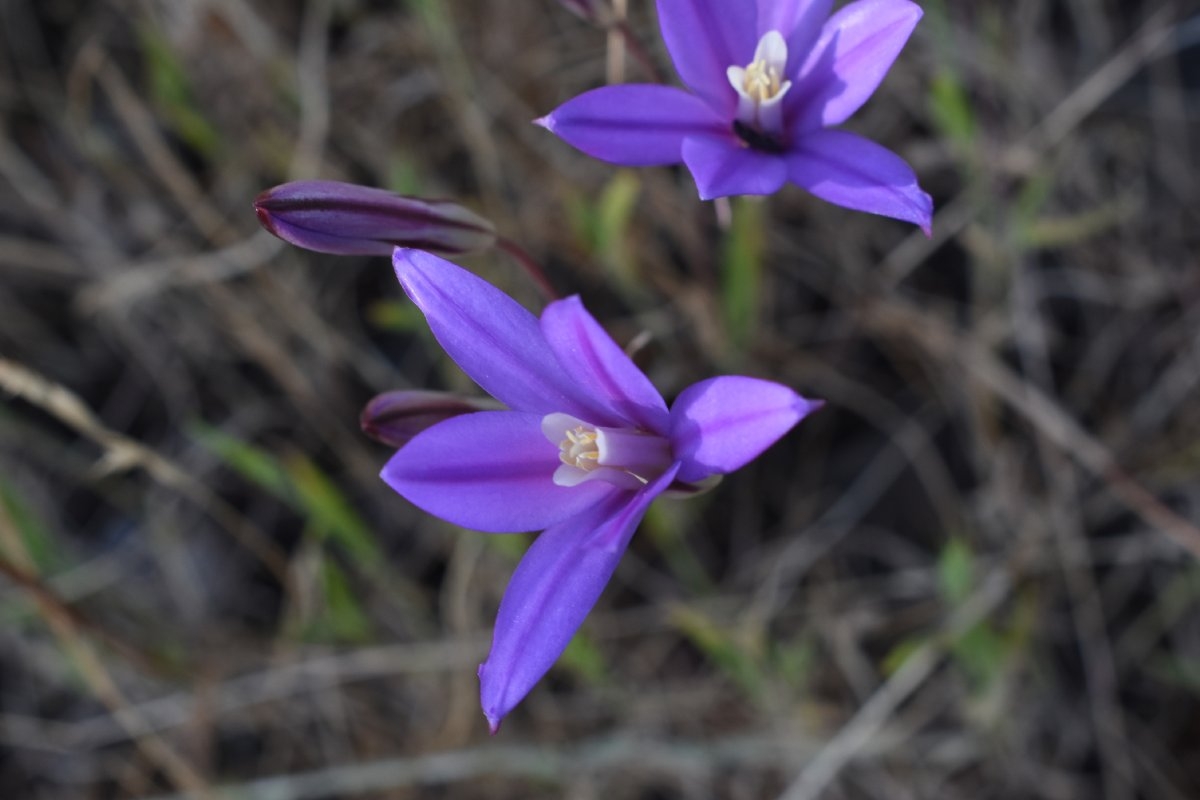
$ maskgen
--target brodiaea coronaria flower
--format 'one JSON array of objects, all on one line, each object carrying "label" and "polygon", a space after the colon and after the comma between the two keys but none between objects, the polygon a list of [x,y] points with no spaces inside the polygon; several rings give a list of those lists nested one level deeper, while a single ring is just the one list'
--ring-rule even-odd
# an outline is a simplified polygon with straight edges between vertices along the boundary
[{"label": "brodiaea coronaria flower", "polygon": [[587,154],[612,163],[631,166],[685,164],[694,177],[702,199],[741,194],[772,194],[790,181],[831,203],[915,223],[929,233],[933,201],[918,185],[912,169],[895,153],[856,134],[835,129],[863,105],[882,81],[923,13],[909,0],[855,0],[830,17],[831,0],[658,0],[657,7],[663,36],[677,71],[691,92],[665,86],[636,84],[602,87],[576,97],[537,122]]},{"label": "brodiaea coronaria flower", "polygon": [[419,433],[386,464],[381,477],[416,506],[455,524],[488,532],[542,531],[517,568],[500,606],[491,651],[479,670],[483,710],[493,730],[555,662],[603,590],[644,513],[655,498],[668,489],[691,490],[711,478],[736,470],[766,449],[821,403],[804,399],[785,386],[747,377],[728,376],[702,381],[684,390],[670,408],[647,378],[603,330],[575,296],[549,304],[539,320],[507,295],[474,275],[426,252],[397,248],[393,263],[404,290],[425,315],[436,339],[467,374],[509,409],[456,415]]}]

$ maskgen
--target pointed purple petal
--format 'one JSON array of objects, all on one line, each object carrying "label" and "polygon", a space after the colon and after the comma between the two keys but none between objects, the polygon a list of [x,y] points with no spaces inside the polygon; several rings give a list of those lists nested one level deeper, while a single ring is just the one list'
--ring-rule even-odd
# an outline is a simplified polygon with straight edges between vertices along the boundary
[{"label": "pointed purple petal", "polygon": [[456,363],[487,392],[516,411],[543,413],[561,412],[592,421],[597,415],[597,408],[579,394],[541,334],[537,318],[499,289],[456,265],[425,252],[398,248],[392,257],[396,273],[406,293],[423,312],[436,339]]},{"label": "pointed purple petal", "polygon": [[749,377],[727,376],[707,380],[693,385],[681,393],[671,408],[672,428],[671,439],[677,456],[683,463],[677,478],[685,482],[695,482],[715,474],[725,474],[740,468],[774,443],[809,413],[824,403],[803,398],[786,386]]},{"label": "pointed purple petal", "polygon": [[833,0],[758,0],[758,18],[757,29],[759,37],[771,30],[779,31],[787,41],[788,60],[784,75],[794,76],[804,62],[830,14]]},{"label": "pointed purple petal", "polygon": [[724,124],[702,100],[680,89],[665,86],[630,84],[598,88],[573,98],[548,115],[535,121],[586,154],[607,162],[628,166],[654,166],[676,164],[681,161],[681,146],[685,137],[698,133],[722,130]]},{"label": "pointed purple petal", "polygon": [[724,118],[732,119],[737,103],[737,97],[725,73],[729,66],[745,66],[752,61],[756,45],[756,7],[750,0],[658,0],[657,7],[661,32],[676,69],[683,82],[701,97]]},{"label": "pointed purple petal", "polygon": [[919,187],[916,176],[907,163],[896,154],[878,144],[850,132],[839,130],[818,130],[805,135],[794,152],[788,154],[787,159],[790,180],[826,201],[852,209],[878,214],[913,223],[930,236],[933,205],[931,197]]},{"label": "pointed purple petal", "polygon": [[875,91],[893,64],[924,12],[909,0],[858,0],[841,9],[826,23],[820,37],[801,68],[793,92],[792,104],[803,109],[796,124],[801,129],[839,125],[857,111]]},{"label": "pointed purple petal", "polygon": [[462,527],[495,533],[532,531],[551,526],[592,506],[617,490],[600,480],[568,488],[554,485],[552,475],[560,463],[558,449],[542,435],[540,415],[506,411],[474,413],[449,419],[420,433],[391,458],[380,475],[397,493],[425,511]]},{"label": "pointed purple petal", "polygon": [[752,149],[743,145],[731,135],[719,137],[691,137],[683,142],[683,160],[696,181],[701,199],[705,200],[734,195],[763,195],[775,193],[787,180],[787,166],[781,156]]},{"label": "pointed purple petal", "polygon": [[589,512],[551,527],[537,538],[516,569],[500,605],[491,651],[479,669],[482,708],[494,733],[503,717],[517,705],[556,661],[606,586],[641,518],[655,497],[671,484],[678,465],[635,494],[615,493]]},{"label": "pointed purple petal", "polygon": [[645,375],[603,329],[584,307],[577,295],[548,305],[542,314],[541,329],[549,345],[576,383],[594,393],[597,400],[605,402],[625,423],[665,435],[668,428],[667,407],[660,394]]}]

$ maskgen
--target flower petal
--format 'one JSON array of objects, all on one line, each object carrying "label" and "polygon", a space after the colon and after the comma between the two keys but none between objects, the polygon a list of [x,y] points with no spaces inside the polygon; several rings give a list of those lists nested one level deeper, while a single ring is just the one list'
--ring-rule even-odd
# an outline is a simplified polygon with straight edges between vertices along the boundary
[{"label": "flower petal", "polygon": [[803,109],[797,124],[802,128],[838,126],[861,107],[881,83],[923,14],[920,8],[908,0],[858,0],[841,9],[829,19],[795,79],[797,85],[793,102]]},{"label": "flower petal", "polygon": [[601,480],[570,488],[554,485],[553,473],[560,464],[558,449],[542,435],[540,415],[506,411],[473,413],[448,419],[420,433],[390,459],[380,476],[396,491],[419,508],[457,525],[487,532],[519,532],[543,529],[588,509],[616,490]]},{"label": "flower petal", "polygon": [[490,653],[479,669],[482,708],[494,733],[505,715],[517,705],[557,660],[607,584],[649,504],[671,483],[679,465],[674,465],[663,476],[637,493],[615,492],[595,508],[546,530],[536,539],[516,569],[500,605]]},{"label": "flower petal", "polygon": [[809,413],[823,405],[823,401],[809,401],[785,386],[749,377],[726,376],[707,380],[693,385],[680,394],[671,409],[672,427],[671,437],[676,456],[683,462],[677,478],[685,482],[695,482],[715,474],[725,474],[740,468],[774,443]]},{"label": "flower petal", "polygon": [[658,0],[657,7],[661,32],[675,67],[683,82],[701,97],[724,118],[731,119],[736,108],[736,96],[727,80],[726,71],[729,66],[747,66],[751,61],[757,41],[755,22],[757,13],[755,4],[747,0]]},{"label": "flower petal", "polygon": [[933,205],[931,197],[919,187],[915,173],[904,160],[891,151],[861,136],[843,130],[821,130],[810,132],[799,141],[796,149],[786,156],[790,180],[822,199],[840,206],[890,217],[916,224],[930,236]]},{"label": "flower petal", "polygon": [[481,388],[514,410],[539,413],[564,412],[587,420],[597,416],[597,405],[589,402],[573,385],[541,333],[537,318],[500,290],[471,273],[443,259],[421,251],[397,248],[392,258],[396,273],[406,293],[425,315],[435,337],[450,356]]},{"label": "flower petal", "polygon": [[779,31],[787,41],[788,63],[784,75],[789,76],[795,75],[799,68],[803,64],[829,16],[833,0],[758,0],[757,32],[760,37],[771,30]]},{"label": "flower petal", "polygon": [[612,408],[623,424],[665,434],[668,428],[668,412],[663,398],[646,376],[602,328],[584,307],[577,295],[548,305],[543,312],[540,322],[543,335],[560,362],[575,382]]},{"label": "flower petal", "polygon": [[732,195],[766,195],[776,192],[787,180],[787,168],[783,157],[745,147],[731,135],[719,137],[689,137],[683,143],[683,160],[695,179],[702,201]]},{"label": "flower petal", "polygon": [[575,97],[536,122],[586,154],[607,162],[628,166],[659,166],[679,163],[682,143],[685,137],[701,132],[721,130],[724,126],[719,117],[699,98],[680,89],[658,85],[629,84],[597,88]]}]

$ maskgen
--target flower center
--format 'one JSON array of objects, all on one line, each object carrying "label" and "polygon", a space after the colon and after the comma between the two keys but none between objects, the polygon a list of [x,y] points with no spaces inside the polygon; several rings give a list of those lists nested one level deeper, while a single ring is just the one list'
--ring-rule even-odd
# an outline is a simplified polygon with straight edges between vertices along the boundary
[{"label": "flower center", "polygon": [[660,475],[673,463],[670,442],[658,435],[635,429],[597,427],[566,414],[554,413],[543,418],[541,428],[547,439],[558,446],[561,464],[553,474],[554,483],[561,486],[573,486],[588,480],[601,479],[626,489],[638,489]]},{"label": "flower center", "polygon": [[564,432],[565,438],[559,442],[560,452],[559,457],[563,464],[577,468],[585,472],[589,472],[598,467],[600,454],[597,442],[599,435],[597,431],[589,430],[586,426],[580,425]]},{"label": "flower center", "polygon": [[734,129],[747,144],[757,149],[780,150],[778,140],[783,131],[783,99],[793,83],[783,78],[787,63],[787,44],[780,32],[772,30],[763,35],[757,46],[751,63],[744,67],[735,65],[727,68],[727,77],[738,95],[739,103]]},{"label": "flower center", "polygon": [[781,70],[775,65],[769,62],[764,58],[758,58],[744,69],[742,77],[742,85],[740,94],[748,95],[754,102],[760,105],[770,100],[781,93]]}]

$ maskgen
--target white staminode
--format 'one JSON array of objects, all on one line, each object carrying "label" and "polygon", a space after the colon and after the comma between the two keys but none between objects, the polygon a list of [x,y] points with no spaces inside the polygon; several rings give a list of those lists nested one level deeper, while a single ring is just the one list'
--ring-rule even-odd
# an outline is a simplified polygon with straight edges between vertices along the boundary
[{"label": "white staminode", "polygon": [[597,427],[566,414],[554,413],[544,417],[541,424],[542,432],[549,441],[559,447],[560,466],[556,470],[552,480],[559,486],[573,486],[588,480],[599,478],[623,488],[638,489],[661,474],[671,463],[671,444],[660,436],[632,429]]},{"label": "white staminode", "polygon": [[599,448],[597,441],[599,434],[594,430],[590,430],[581,425],[563,432],[565,437],[559,442],[560,450],[560,460],[566,465],[573,466],[585,472],[589,472],[599,466]]},{"label": "white staminode", "polygon": [[727,68],[727,77],[739,96],[738,121],[769,135],[781,132],[783,126],[781,101],[792,85],[791,81],[782,79],[787,63],[787,43],[778,31],[772,30],[763,35],[758,44],[752,62],[745,67],[731,66]]}]

